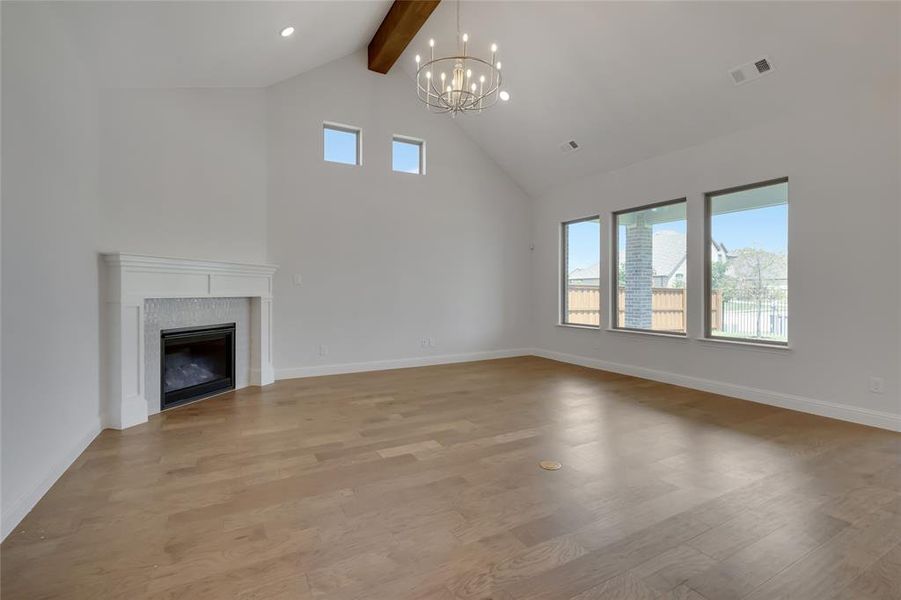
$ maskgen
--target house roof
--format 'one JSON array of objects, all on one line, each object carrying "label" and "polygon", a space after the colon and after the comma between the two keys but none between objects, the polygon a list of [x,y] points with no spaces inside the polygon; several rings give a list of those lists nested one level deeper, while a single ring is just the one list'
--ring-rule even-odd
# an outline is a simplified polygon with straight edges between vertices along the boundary
[{"label": "house roof", "polygon": [[[671,276],[686,259],[686,250],[687,246],[685,234],[671,230],[662,230],[654,233],[653,238],[653,245],[652,268],[655,276]],[[621,254],[618,259],[621,264],[625,257]]]},{"label": "house roof", "polygon": [[569,274],[569,279],[577,279],[581,280],[592,279],[600,279],[599,268],[599,263],[597,262],[587,267],[573,269]]},{"label": "house roof", "polygon": [[655,276],[671,276],[686,259],[686,236],[682,233],[670,230],[664,230],[653,233],[653,271]]},{"label": "house roof", "polygon": [[[672,230],[664,230],[653,233],[653,272],[655,276],[664,276],[671,277],[685,261],[687,244],[685,234]],[[569,279],[599,279],[599,262],[588,266],[571,270],[569,274]],[[714,248],[725,253],[725,246],[713,240]],[[624,261],[624,257],[620,254],[619,259],[620,264]]]}]

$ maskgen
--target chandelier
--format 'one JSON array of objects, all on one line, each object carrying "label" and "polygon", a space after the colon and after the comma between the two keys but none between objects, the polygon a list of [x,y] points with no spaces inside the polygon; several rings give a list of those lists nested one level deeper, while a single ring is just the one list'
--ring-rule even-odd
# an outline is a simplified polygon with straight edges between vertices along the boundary
[{"label": "chandelier", "polygon": [[449,113],[454,116],[459,113],[474,112],[478,113],[495,105],[498,100],[505,101],[509,100],[509,93],[501,89],[502,78],[501,73],[502,63],[497,60],[497,44],[492,43],[490,47],[490,61],[468,54],[469,35],[460,33],[460,0],[457,0],[457,53],[453,55],[435,58],[435,39],[429,39],[429,60],[424,62],[421,56],[417,54],[415,60],[417,66],[416,81],[418,98],[425,104],[432,113]]}]

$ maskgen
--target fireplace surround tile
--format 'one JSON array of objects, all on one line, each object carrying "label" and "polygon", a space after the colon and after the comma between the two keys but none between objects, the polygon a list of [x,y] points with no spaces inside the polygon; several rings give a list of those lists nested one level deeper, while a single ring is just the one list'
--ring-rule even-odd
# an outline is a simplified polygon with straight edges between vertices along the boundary
[{"label": "fireplace surround tile", "polygon": [[232,322],[236,324],[235,343],[235,389],[245,388],[249,384],[250,366],[250,320],[251,308],[249,298],[148,298],[144,304],[144,335],[145,397],[147,401],[149,415],[160,412],[161,397],[160,386],[160,334],[161,330],[188,327],[198,327]]}]

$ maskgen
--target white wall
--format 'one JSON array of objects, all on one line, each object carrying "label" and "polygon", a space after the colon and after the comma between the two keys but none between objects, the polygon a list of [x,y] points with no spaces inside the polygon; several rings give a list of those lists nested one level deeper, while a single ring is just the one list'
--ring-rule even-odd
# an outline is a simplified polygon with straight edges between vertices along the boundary
[{"label": "white wall", "polygon": [[99,430],[98,331],[98,266],[94,250],[98,227],[97,99],[93,83],[51,10],[39,3],[29,6],[13,3],[2,3],[2,197],[2,338],[5,349],[2,358],[2,535],[8,533]]},{"label": "white wall", "polygon": [[2,226],[2,336],[4,347],[16,349],[2,355],[2,536],[8,533],[100,430],[104,388],[102,314],[98,253],[116,251],[243,262],[266,262],[266,144],[265,91],[260,89],[98,90],[89,66],[83,63],[49,3],[2,3],[2,8],[3,211]]},{"label": "white wall", "polygon": [[[269,88],[269,261],[280,266],[275,282],[274,315],[276,327],[274,358],[278,377],[435,360],[434,357],[524,348],[529,342],[529,228],[527,197],[447,118],[428,114],[415,98],[413,83],[397,72],[384,77],[366,70],[365,53],[360,52]],[[325,120],[362,127],[363,165],[354,167],[322,161],[322,125]],[[391,134],[401,134],[426,140],[427,174],[422,176],[391,172]],[[436,347],[420,348],[422,337],[434,337]],[[302,285],[293,285],[293,274],[302,275]],[[319,356],[318,346],[327,346],[327,355]]]},{"label": "white wall", "polygon": [[102,239],[101,247],[107,250],[176,257],[244,262],[265,262],[266,245],[266,164],[265,91],[261,89],[109,89],[101,91],[100,114],[100,154]]},{"label": "white wall", "polygon": [[[899,391],[899,280],[898,79],[871,88],[840,94],[805,113],[604,174],[588,177],[551,192],[533,203],[533,225],[535,242],[533,284],[535,343],[546,355],[834,416],[893,427],[901,426]],[[702,341],[672,339],[619,332],[580,330],[555,326],[558,321],[559,222],[600,212],[609,241],[610,211],[687,196],[689,228],[688,303],[689,339],[703,336],[703,194],[709,191],[781,177],[789,176],[789,216],[790,350],[764,350]],[[884,394],[868,393],[869,376],[885,378]]]}]

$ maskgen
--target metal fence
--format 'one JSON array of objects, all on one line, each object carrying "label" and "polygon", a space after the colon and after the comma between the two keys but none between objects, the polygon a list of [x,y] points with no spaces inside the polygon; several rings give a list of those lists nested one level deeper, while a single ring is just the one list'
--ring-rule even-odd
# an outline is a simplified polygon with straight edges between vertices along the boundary
[{"label": "metal fence", "polygon": [[725,295],[722,302],[722,317],[718,333],[739,337],[750,338],[787,339],[788,327],[788,315],[787,294],[780,290],[771,290],[763,293],[730,293]]}]

